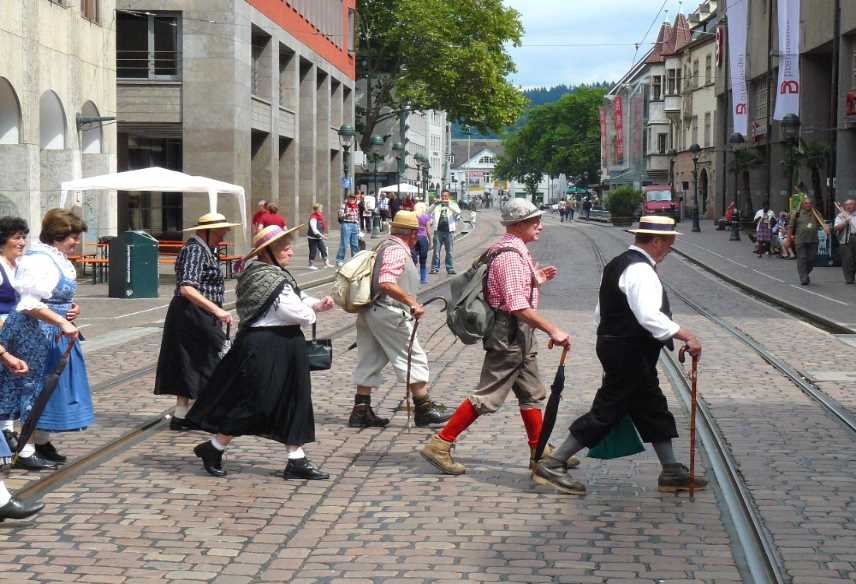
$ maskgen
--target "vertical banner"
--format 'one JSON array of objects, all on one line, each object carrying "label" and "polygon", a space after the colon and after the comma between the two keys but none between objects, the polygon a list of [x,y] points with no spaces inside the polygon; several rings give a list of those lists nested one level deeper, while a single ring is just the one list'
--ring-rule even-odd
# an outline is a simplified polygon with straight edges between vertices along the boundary
[{"label": "vertical banner", "polygon": [[728,24],[727,36],[732,96],[732,110],[734,131],[744,136],[748,136],[748,95],[746,79],[746,45],[748,22],[748,0],[732,0],[726,5]]},{"label": "vertical banner", "polygon": [[799,56],[800,46],[800,0],[778,0],[779,58],[777,92],[773,119],[782,120],[786,115],[791,114],[799,115],[800,85]]},{"label": "vertical banner", "polygon": [[613,104],[613,110],[615,133],[615,159],[616,164],[623,164],[624,160],[624,144],[623,121],[623,110],[622,97],[619,95],[615,97]]},{"label": "vertical banner", "polygon": [[605,106],[599,106],[598,109],[599,113],[601,149],[601,159],[602,161],[601,166],[604,168],[608,168],[607,149],[607,137],[606,114],[606,110]]}]

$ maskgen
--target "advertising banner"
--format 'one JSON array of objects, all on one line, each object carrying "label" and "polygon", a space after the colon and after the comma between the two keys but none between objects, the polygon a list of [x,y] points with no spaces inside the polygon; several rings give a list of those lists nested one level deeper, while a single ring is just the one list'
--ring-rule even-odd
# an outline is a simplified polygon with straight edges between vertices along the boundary
[{"label": "advertising banner", "polygon": [[727,36],[732,96],[734,131],[744,136],[748,135],[748,93],[746,79],[746,46],[748,23],[748,0],[733,0],[726,5],[728,24]]},{"label": "advertising banner", "polygon": [[605,106],[599,106],[598,109],[599,114],[600,130],[601,152],[601,159],[602,161],[601,166],[605,168],[608,167],[607,150],[607,138],[606,115],[606,110]]},{"label": "advertising banner", "polygon": [[616,164],[623,164],[624,160],[624,144],[623,121],[623,109],[622,98],[620,95],[615,97],[613,104],[613,110],[615,133],[615,159]]},{"label": "advertising banner", "polygon": [[799,55],[800,39],[800,0],[778,0],[779,60],[777,90],[773,120],[781,120],[788,114],[799,115],[800,85]]}]

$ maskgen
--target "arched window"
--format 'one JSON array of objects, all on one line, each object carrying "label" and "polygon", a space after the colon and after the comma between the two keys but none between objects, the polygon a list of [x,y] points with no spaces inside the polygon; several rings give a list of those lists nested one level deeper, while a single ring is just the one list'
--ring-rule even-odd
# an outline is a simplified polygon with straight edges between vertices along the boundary
[{"label": "arched window", "polygon": [[[87,124],[81,132],[81,151],[86,154],[100,154],[102,151],[102,144],[103,130],[100,123],[94,124]],[[91,101],[87,101],[83,106],[81,110],[82,117],[99,117],[99,113],[95,104]]]},{"label": "arched window", "polygon": [[21,113],[19,102],[16,94],[10,83],[4,78],[0,76],[0,144],[17,144],[20,142]]},{"label": "arched window", "polygon": [[61,150],[66,148],[66,122],[65,113],[59,98],[54,91],[48,90],[40,96],[39,113],[40,139],[40,148],[44,150]]}]

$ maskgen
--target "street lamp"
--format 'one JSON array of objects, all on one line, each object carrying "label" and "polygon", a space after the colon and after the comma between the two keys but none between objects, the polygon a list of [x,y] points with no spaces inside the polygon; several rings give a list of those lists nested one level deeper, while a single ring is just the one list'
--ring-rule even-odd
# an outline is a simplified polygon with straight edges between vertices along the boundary
[{"label": "street lamp", "polygon": [[426,156],[422,171],[423,173],[424,196],[423,200],[427,205],[428,199],[428,189],[429,177],[430,163]]},{"label": "street lamp", "polygon": [[[781,123],[785,142],[789,145],[788,168],[788,197],[795,192],[795,180],[794,176],[797,165],[797,151],[799,143],[799,137],[801,122],[799,116],[792,114],[788,114],[783,117]],[[769,192],[768,194],[768,205],[769,203]]]},{"label": "street lamp", "polygon": [[689,151],[693,154],[693,170],[694,192],[694,207],[692,221],[692,232],[699,232],[701,231],[700,227],[698,187],[698,172],[697,170],[699,157],[700,147],[696,142],[689,147]]},{"label": "street lamp", "polygon": [[337,132],[339,137],[340,145],[343,150],[343,169],[344,173],[342,185],[344,191],[343,200],[347,200],[348,193],[351,185],[349,177],[350,163],[350,156],[349,151],[352,144],[355,133],[354,127],[348,124],[343,124]]},{"label": "street lamp", "polygon": [[402,169],[402,164],[406,155],[404,145],[400,142],[395,142],[391,147],[395,157],[396,162],[397,192],[397,196],[400,202],[400,189]]},{"label": "street lamp", "polygon": [[[674,204],[675,198],[674,173],[675,158],[677,155],[677,151],[673,148],[666,153],[669,157],[669,173],[670,193],[672,204]],[[676,213],[675,221],[677,221],[679,217],[679,213]]]},{"label": "street lamp", "polygon": [[427,159],[422,154],[417,152],[414,156],[414,160],[416,165],[416,173],[417,195],[422,199],[421,191],[422,166],[427,163]]},{"label": "street lamp", "polygon": [[745,142],[743,135],[735,131],[730,137],[728,142],[733,153],[734,181],[734,211],[732,216],[730,241],[740,241],[740,226],[738,190],[738,172],[736,156],[736,148]]},{"label": "street lamp", "polygon": [[[376,150],[384,144],[384,138],[378,135],[373,135],[370,140],[371,154],[373,163],[373,188],[375,200],[377,202],[378,193],[377,170],[377,163],[384,157]],[[379,237],[379,229],[377,223],[374,219],[374,211],[372,211],[371,237],[375,238]]]}]

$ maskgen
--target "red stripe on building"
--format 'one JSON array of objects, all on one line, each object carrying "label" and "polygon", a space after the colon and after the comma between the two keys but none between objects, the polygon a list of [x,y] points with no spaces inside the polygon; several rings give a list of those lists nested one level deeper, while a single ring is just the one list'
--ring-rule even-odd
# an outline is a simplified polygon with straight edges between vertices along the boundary
[{"label": "red stripe on building", "polygon": [[[341,44],[346,48],[340,48],[322,34],[295,9],[282,0],[245,0],[258,10],[334,66],[351,79],[356,80],[355,57],[347,52],[349,42],[347,38],[341,39]],[[341,16],[343,20],[342,30],[352,35],[354,31],[348,31],[348,10],[356,10],[356,0],[344,0]]]}]

